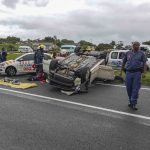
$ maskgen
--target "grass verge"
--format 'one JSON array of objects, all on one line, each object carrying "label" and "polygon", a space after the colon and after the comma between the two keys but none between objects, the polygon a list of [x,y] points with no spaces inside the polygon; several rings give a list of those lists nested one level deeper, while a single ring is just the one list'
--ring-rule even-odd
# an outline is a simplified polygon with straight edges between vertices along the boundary
[{"label": "grass verge", "polygon": [[22,55],[22,53],[9,53],[7,56],[7,60],[14,60],[18,57]]},{"label": "grass verge", "polygon": [[[150,86],[150,72],[149,70],[146,74],[146,77],[144,78],[142,78],[142,85]],[[120,71],[116,70],[115,71],[115,75],[119,76]],[[125,73],[123,73],[123,77],[125,80]],[[115,81],[117,83],[121,83],[119,81]]]}]

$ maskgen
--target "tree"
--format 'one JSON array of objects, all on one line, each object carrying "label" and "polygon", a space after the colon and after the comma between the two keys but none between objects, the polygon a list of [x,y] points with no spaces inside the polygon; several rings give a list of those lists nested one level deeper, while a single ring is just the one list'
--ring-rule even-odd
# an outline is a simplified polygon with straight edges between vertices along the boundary
[{"label": "tree", "polygon": [[55,43],[58,47],[62,47],[60,46],[62,45],[60,39],[57,39]]},{"label": "tree", "polygon": [[144,42],[141,44],[150,45],[150,41],[145,41],[147,42]]},{"label": "tree", "polygon": [[16,48],[13,44],[9,44],[7,48],[8,51],[12,51],[16,50]]},{"label": "tree", "polygon": [[92,43],[84,40],[81,40],[79,43],[82,48],[85,49],[89,46],[96,46]]},{"label": "tree", "polygon": [[124,46],[123,41],[119,41],[117,45],[116,44],[116,49],[123,49],[123,44]]},{"label": "tree", "polygon": [[72,44],[70,45],[75,44],[73,40],[63,39],[61,41],[62,46],[63,45],[68,44]]},{"label": "tree", "polygon": [[126,44],[125,49],[129,50],[133,47],[131,45],[127,45]]},{"label": "tree", "polygon": [[96,51],[101,51],[111,49],[113,49],[113,46],[109,44],[101,43],[96,47]]},{"label": "tree", "polygon": [[116,44],[115,40],[114,42],[113,40],[110,44],[110,45],[115,46]]},{"label": "tree", "polygon": [[44,42],[47,42],[54,43],[55,39],[52,37],[49,36],[44,38]]},{"label": "tree", "polygon": [[2,44],[6,42],[6,39],[2,38],[0,38],[0,44]]},{"label": "tree", "polygon": [[17,44],[15,43],[20,42],[20,38],[16,37],[12,37],[8,36],[6,39],[7,43]]},{"label": "tree", "polygon": [[116,44],[115,40],[114,42],[113,40],[110,44],[110,45],[115,46]]}]

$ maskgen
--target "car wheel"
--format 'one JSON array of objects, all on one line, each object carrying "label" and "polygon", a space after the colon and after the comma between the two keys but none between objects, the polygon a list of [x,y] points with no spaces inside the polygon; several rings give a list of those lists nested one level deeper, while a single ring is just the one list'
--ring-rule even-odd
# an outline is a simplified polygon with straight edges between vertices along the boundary
[{"label": "car wheel", "polygon": [[81,81],[82,85],[84,86],[84,90],[82,91],[86,91],[87,93],[89,84],[90,74],[90,69],[88,68],[83,68],[80,73]]},{"label": "car wheel", "polygon": [[8,67],[6,70],[6,72],[7,76],[11,76],[11,77],[16,75],[17,71],[15,67],[11,66],[13,67]]},{"label": "car wheel", "polygon": [[58,60],[54,59],[50,62],[49,70],[55,70],[57,68],[58,64]]},{"label": "car wheel", "polygon": [[83,68],[80,73],[81,81],[82,83],[86,81],[89,81],[90,75],[90,69],[88,68]]}]

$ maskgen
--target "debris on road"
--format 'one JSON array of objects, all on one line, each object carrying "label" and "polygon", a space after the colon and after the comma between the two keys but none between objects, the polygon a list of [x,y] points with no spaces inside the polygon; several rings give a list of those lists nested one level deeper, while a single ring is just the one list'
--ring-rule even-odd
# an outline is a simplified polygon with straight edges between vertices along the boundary
[{"label": "debris on road", "polygon": [[26,89],[31,88],[39,86],[38,85],[34,83],[21,83],[19,80],[15,79],[7,78],[3,78],[5,79],[0,80],[0,85],[12,87],[10,88],[24,89]]}]

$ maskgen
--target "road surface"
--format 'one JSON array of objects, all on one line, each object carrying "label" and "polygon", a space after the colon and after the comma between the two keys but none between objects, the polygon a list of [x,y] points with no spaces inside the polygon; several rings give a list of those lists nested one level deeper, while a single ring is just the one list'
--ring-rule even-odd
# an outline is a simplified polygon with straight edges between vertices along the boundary
[{"label": "road surface", "polygon": [[[143,88],[140,93],[140,97],[138,106],[139,110],[137,111],[130,110],[127,105],[127,97],[124,85],[118,86],[98,84],[91,88],[87,94],[83,94],[70,96],[61,93],[55,88],[50,87],[48,84],[38,84],[40,85],[36,88],[25,90],[19,90],[11,89],[6,87],[0,86],[0,150],[73,150],[137,150],[150,150],[150,108],[149,110],[150,102],[150,89],[146,87]],[[22,80],[23,80],[23,77],[18,77]]]}]

